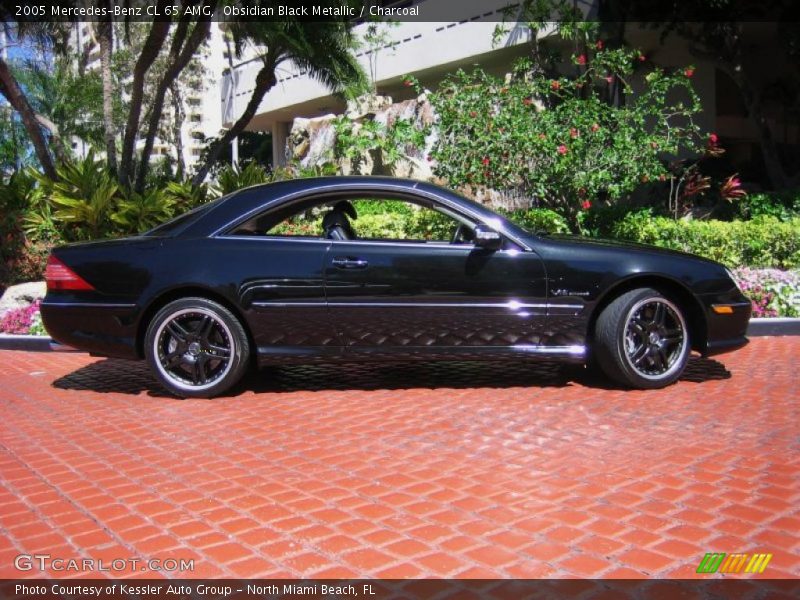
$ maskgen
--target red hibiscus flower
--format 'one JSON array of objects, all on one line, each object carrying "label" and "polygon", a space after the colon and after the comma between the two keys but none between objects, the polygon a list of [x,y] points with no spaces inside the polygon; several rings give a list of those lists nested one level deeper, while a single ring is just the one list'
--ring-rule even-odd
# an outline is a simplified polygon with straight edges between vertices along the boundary
[{"label": "red hibiscus flower", "polygon": [[568,150],[567,146],[563,144],[558,146],[557,151],[559,154],[564,155],[568,152]]},{"label": "red hibiscus flower", "polygon": [[585,65],[587,61],[586,55],[584,54],[582,54],[577,57],[577,63],[580,65]]},{"label": "red hibiscus flower", "polygon": [[590,201],[588,200],[584,200],[581,205],[583,210],[588,210],[590,209],[592,205]]}]

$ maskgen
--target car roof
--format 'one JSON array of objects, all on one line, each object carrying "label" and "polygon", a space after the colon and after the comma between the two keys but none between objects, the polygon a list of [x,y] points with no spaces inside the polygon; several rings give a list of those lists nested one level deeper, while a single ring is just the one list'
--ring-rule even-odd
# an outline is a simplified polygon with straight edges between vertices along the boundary
[{"label": "car roof", "polygon": [[[223,198],[211,209],[195,222],[179,233],[180,236],[199,236],[212,235],[242,219],[256,214],[272,205],[277,206],[292,198],[308,194],[347,191],[369,190],[402,193],[410,193],[417,192],[426,197],[437,199],[446,203],[454,204],[465,210],[486,218],[498,218],[498,215],[486,207],[466,198],[451,190],[435,184],[416,180],[383,176],[323,176],[288,180],[254,185],[234,192]],[[510,224],[515,230],[520,229]]]}]

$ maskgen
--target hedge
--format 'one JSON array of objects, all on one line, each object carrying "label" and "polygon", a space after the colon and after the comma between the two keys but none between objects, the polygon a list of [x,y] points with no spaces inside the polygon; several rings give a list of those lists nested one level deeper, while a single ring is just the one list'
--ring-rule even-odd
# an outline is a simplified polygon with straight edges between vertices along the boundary
[{"label": "hedge", "polygon": [[626,215],[612,227],[612,237],[689,252],[715,260],[732,268],[743,266],[787,269],[800,267],[800,217],[782,221],[775,217],[761,216],[748,221],[680,220],[655,216],[648,209]]}]

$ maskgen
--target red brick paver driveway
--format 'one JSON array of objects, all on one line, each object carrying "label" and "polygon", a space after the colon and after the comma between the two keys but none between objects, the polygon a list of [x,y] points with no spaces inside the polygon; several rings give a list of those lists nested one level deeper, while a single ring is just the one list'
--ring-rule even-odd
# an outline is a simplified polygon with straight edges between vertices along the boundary
[{"label": "red brick paver driveway", "polygon": [[0,353],[0,577],[41,576],[38,568],[21,574],[13,565],[15,555],[46,552],[61,558],[194,558],[195,571],[174,576],[306,577],[439,576],[478,577],[594,577],[691,576],[705,551],[774,553],[765,576],[800,576],[800,410],[797,403],[800,338],[759,338],[742,351],[715,361],[694,359],[685,380],[668,389],[644,393],[610,389],[598,381],[574,382],[570,370],[553,366],[466,364],[298,367],[269,370],[250,380],[238,396],[210,401],[177,401],[155,387],[143,364],[90,358],[80,354]]}]

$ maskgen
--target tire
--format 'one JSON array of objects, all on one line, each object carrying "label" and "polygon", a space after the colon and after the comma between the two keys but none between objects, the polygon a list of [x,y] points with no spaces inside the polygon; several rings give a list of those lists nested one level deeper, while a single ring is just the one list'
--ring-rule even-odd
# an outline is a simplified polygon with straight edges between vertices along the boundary
[{"label": "tire", "polygon": [[239,382],[249,365],[250,349],[248,338],[242,324],[228,309],[216,302],[201,297],[188,297],[171,302],[160,309],[149,323],[145,338],[145,355],[151,370],[165,388],[174,395],[185,398],[209,398],[222,394]]},{"label": "tire", "polygon": [[614,381],[629,387],[643,389],[652,389],[664,387],[674,382],[681,376],[688,361],[691,347],[687,322],[680,307],[656,290],[649,288],[640,288],[624,293],[612,301],[597,318],[592,354],[603,372]]}]

